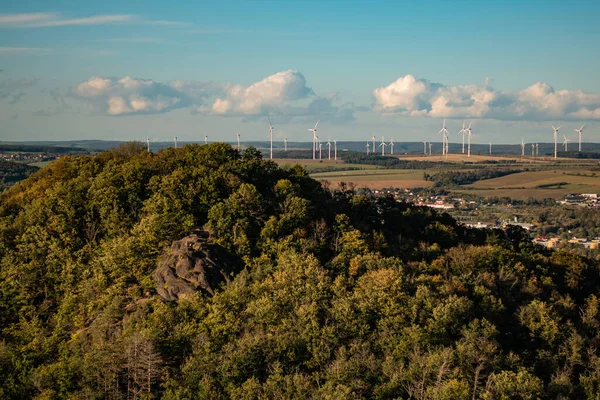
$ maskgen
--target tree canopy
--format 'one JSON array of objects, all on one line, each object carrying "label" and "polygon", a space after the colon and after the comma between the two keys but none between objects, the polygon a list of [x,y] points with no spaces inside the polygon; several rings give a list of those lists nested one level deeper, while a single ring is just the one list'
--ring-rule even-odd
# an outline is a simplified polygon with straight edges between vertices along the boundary
[{"label": "tree canopy", "polygon": [[[597,263],[571,253],[538,249],[517,228],[506,231],[467,230],[447,215],[385,197],[362,196],[344,186],[328,192],[299,166],[280,168],[251,147],[242,154],[227,144],[193,145],[151,153],[132,143],[94,156],[64,157],[0,194],[0,398],[180,399],[345,398],[484,399],[597,399],[600,395],[600,311],[599,272]],[[210,241],[244,266],[235,276],[212,293],[200,291],[171,302],[159,297],[153,276],[158,260],[173,242],[198,230],[206,231]]]}]

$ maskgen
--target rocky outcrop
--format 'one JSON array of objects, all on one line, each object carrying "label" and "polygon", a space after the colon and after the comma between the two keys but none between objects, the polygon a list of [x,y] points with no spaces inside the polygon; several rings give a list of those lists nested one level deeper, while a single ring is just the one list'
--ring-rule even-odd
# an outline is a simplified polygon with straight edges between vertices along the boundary
[{"label": "rocky outcrop", "polygon": [[200,290],[214,296],[215,289],[224,283],[229,283],[232,278],[240,269],[240,262],[220,246],[209,242],[204,232],[198,232],[171,243],[171,248],[159,257],[157,268],[153,274],[158,294],[167,301],[176,301],[185,296],[196,292]]}]

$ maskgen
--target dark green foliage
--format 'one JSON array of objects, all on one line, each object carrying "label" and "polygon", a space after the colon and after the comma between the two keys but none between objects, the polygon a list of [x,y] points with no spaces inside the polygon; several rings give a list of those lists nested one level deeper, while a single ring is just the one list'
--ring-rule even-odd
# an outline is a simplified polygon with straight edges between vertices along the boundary
[{"label": "dark green foliage", "polygon": [[[600,358],[598,353],[600,321],[599,271],[596,263],[568,252],[542,251],[531,244],[520,229],[489,232],[461,228],[450,216],[383,197],[361,196],[348,188],[328,193],[297,166],[282,170],[251,147],[241,155],[228,145],[216,143],[148,153],[138,144],[129,144],[92,157],[64,157],[4,192],[0,200],[0,399],[92,398],[241,399],[275,398],[556,399],[596,399],[600,394]],[[245,269],[212,296],[199,293],[167,303],[157,295],[152,275],[161,252],[174,241],[201,227],[210,233],[210,239],[244,262]]]},{"label": "dark green foliage", "polygon": [[446,187],[460,185],[470,184],[480,180],[490,179],[505,176],[510,174],[523,172],[523,170],[513,169],[495,169],[487,168],[485,169],[479,169],[468,171],[446,171],[440,172],[430,175],[426,174],[425,179],[434,182],[436,187]]},{"label": "dark green foliage", "polygon": [[40,168],[24,164],[8,161],[0,158],[0,191],[8,187],[17,182],[26,178],[35,172]]}]

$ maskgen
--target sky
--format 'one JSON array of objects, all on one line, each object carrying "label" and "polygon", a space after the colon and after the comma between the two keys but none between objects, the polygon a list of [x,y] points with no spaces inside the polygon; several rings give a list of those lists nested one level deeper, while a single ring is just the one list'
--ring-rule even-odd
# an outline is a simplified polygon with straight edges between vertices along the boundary
[{"label": "sky", "polygon": [[559,134],[575,139],[575,129],[584,124],[584,141],[600,142],[600,1],[418,1],[227,1],[168,2],[164,1],[0,1],[0,141],[105,139],[110,140],[158,140],[203,141],[206,134],[211,141],[234,141],[239,131],[243,140],[267,140],[269,116],[278,140],[311,141],[309,129],[319,120],[319,136],[347,140],[367,140],[373,135],[401,141],[437,141],[444,119],[454,142],[464,120],[472,123],[473,142],[515,143],[552,140],[552,126],[563,126]]}]

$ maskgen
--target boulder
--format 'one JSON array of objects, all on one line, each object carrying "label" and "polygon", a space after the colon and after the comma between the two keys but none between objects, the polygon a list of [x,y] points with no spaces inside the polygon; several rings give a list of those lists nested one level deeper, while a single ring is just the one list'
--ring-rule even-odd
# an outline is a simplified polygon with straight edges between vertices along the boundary
[{"label": "boulder", "polygon": [[206,233],[198,232],[173,242],[170,248],[159,257],[157,267],[153,274],[159,296],[168,301],[176,301],[187,295],[200,291],[213,296],[216,289],[223,283],[229,283],[232,278],[241,268],[241,263],[222,247],[209,241]]}]

